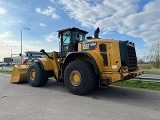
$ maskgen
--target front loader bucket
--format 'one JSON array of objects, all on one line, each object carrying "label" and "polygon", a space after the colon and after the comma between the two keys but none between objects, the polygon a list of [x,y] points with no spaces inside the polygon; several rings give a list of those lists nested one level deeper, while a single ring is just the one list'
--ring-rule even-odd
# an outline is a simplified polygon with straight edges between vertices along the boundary
[{"label": "front loader bucket", "polygon": [[19,65],[15,65],[13,68],[10,82],[13,83],[26,82],[27,80],[27,70],[29,65],[17,64]]}]

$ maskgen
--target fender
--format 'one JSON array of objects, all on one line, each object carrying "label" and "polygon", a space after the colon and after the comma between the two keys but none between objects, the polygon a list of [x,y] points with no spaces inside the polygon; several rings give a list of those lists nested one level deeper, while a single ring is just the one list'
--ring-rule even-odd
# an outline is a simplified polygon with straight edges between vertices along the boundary
[{"label": "fender", "polygon": [[58,69],[54,67],[53,63],[51,63],[55,61],[50,62],[52,61],[46,58],[39,58],[34,61],[34,62],[38,63],[42,69],[43,70],[48,71],[52,71],[53,75],[57,81],[58,78]]},{"label": "fender", "polygon": [[64,72],[65,67],[71,62],[75,60],[79,60],[77,59],[81,60],[88,61],[92,63],[94,67],[95,71],[96,74],[99,75],[101,74],[99,73],[101,73],[103,68],[102,67],[103,65],[102,60],[101,60],[99,55],[94,52],[89,51],[85,52],[75,52],[71,53],[68,55],[67,56],[64,63],[62,68]]},{"label": "fender", "polygon": [[34,61],[35,62],[39,63],[42,69],[48,71],[49,70],[53,70],[54,69],[52,64],[51,61],[45,58],[39,58]]},{"label": "fender", "polygon": [[43,70],[44,70],[44,66],[40,59],[39,58],[35,60],[34,61],[34,62],[39,64],[42,69]]}]

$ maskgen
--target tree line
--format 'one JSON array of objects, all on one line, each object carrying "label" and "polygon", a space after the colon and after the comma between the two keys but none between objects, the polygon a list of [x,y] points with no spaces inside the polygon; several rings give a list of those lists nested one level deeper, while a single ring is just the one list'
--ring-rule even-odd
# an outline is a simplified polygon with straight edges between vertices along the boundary
[{"label": "tree line", "polygon": [[[144,59],[138,59],[138,63],[141,64],[147,63],[152,64],[153,68],[160,68],[160,41],[157,42],[152,44],[149,50],[149,52],[145,57],[144,55]],[[145,60],[147,61],[144,61]]]}]

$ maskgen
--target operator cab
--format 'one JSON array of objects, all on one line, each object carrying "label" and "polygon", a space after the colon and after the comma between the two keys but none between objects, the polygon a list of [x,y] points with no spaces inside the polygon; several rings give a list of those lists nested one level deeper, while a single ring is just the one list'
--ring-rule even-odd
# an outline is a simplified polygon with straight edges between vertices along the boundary
[{"label": "operator cab", "polygon": [[64,29],[57,31],[58,32],[58,36],[60,39],[60,45],[59,49],[60,47],[60,52],[62,57],[66,57],[67,52],[73,52],[78,51],[78,43],[86,39],[85,38],[85,37],[88,32],[80,29],[78,28],[72,27],[74,28],[70,28]]}]

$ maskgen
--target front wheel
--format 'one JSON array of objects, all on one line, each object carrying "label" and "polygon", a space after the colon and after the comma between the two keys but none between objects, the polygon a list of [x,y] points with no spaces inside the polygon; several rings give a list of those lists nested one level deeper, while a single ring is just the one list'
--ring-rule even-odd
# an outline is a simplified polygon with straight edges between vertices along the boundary
[{"label": "front wheel", "polygon": [[43,86],[47,83],[48,79],[47,72],[41,69],[41,68],[37,63],[34,63],[30,64],[30,65],[27,72],[27,78],[30,85],[34,87],[38,87]]},{"label": "front wheel", "polygon": [[93,66],[88,62],[82,61],[76,60],[78,61],[74,61],[67,65],[67,66],[64,72],[64,81],[65,85],[69,91],[73,94],[79,95],[83,95],[89,93],[94,90],[94,87],[95,89],[98,81],[97,76],[96,74],[95,74]]}]

